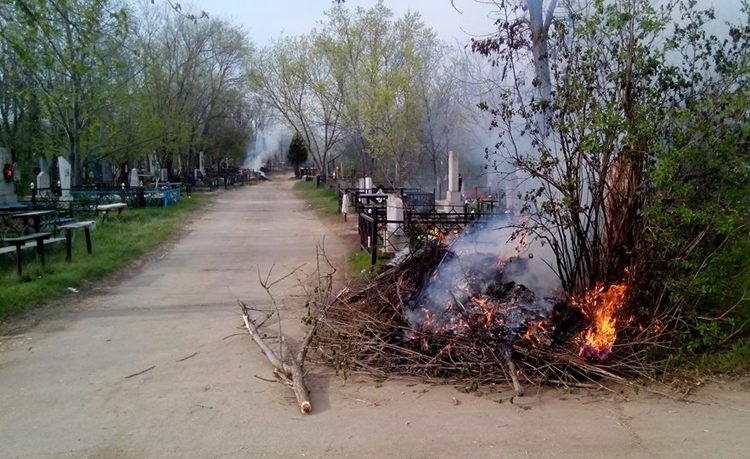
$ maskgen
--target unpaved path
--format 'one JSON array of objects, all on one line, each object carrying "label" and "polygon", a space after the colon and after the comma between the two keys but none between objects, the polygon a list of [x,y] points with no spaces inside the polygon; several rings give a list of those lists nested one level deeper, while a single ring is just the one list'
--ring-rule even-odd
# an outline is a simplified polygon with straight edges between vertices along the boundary
[{"label": "unpaved path", "polygon": [[[44,458],[71,457],[114,458],[325,457],[382,458],[580,457],[669,458],[750,457],[750,396],[747,382],[714,383],[693,391],[688,404],[645,393],[577,392],[529,388],[527,397],[513,399],[505,386],[481,394],[463,394],[452,387],[402,381],[380,383],[358,375],[344,383],[326,368],[316,368],[311,377],[313,415],[301,416],[289,389],[254,377],[271,377],[269,363],[242,330],[236,299],[267,307],[268,299],[258,283],[258,272],[282,275],[299,266],[308,274],[315,263],[317,244],[325,237],[326,253],[339,262],[348,248],[333,229],[321,223],[293,194],[289,180],[278,180],[217,195],[214,205],[189,225],[187,234],[124,281],[95,295],[72,299],[72,306],[41,314],[43,319],[31,327],[7,326],[0,340],[0,457]],[[298,319],[303,313],[296,282],[291,278],[277,289],[288,333],[299,331]]]}]

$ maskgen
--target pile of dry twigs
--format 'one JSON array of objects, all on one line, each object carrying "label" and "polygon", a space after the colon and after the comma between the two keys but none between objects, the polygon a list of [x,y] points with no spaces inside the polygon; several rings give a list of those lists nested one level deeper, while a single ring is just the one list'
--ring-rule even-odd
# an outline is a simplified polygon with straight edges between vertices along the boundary
[{"label": "pile of dry twigs", "polygon": [[[355,291],[344,290],[328,304],[318,326],[315,346],[326,360],[345,376],[350,372],[363,371],[380,376],[397,375],[412,375],[444,381],[471,380],[481,383],[512,383],[518,393],[523,394],[522,383],[588,386],[605,380],[623,383],[639,366],[638,351],[629,343],[627,353],[616,347],[612,351],[614,357],[605,362],[592,363],[579,356],[580,334],[588,324],[582,312],[563,298],[551,300],[550,313],[542,318],[509,309],[518,305],[492,291],[517,292],[531,303],[538,300],[526,289],[502,278],[503,264],[488,266],[486,270],[497,269],[490,277],[488,292],[469,292],[469,297],[457,299],[452,307],[460,312],[460,326],[440,327],[410,323],[410,316],[425,298],[423,289],[428,278],[436,276],[435,269],[452,256],[449,248],[436,242],[414,251],[399,263],[386,267],[366,286]],[[488,315],[487,301],[493,308]],[[471,287],[472,279],[462,283]],[[475,306],[480,301],[483,308]],[[616,358],[621,354],[629,357]]]}]

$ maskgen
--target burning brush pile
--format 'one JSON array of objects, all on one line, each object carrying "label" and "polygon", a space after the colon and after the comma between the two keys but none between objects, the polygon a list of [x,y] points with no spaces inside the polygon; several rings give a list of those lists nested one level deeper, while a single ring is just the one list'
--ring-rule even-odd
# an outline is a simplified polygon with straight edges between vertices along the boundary
[{"label": "burning brush pile", "polygon": [[611,357],[618,331],[631,319],[622,316],[627,293],[626,285],[595,286],[580,298],[571,298],[563,293],[543,296],[520,283],[520,279],[535,283],[529,275],[529,259],[516,256],[501,256],[478,252],[462,253],[443,241],[431,243],[411,253],[397,263],[387,266],[362,291],[342,291],[325,314],[318,338],[318,349],[340,371],[364,370],[378,374],[407,374],[441,378],[474,378],[484,382],[511,381],[520,395],[522,381],[566,383],[605,376],[617,379]]}]

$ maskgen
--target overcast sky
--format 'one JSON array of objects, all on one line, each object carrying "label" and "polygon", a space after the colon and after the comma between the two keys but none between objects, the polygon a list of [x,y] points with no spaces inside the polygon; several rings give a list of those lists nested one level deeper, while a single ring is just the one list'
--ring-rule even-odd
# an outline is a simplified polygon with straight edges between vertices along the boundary
[{"label": "overcast sky", "polygon": [[[197,10],[203,10],[213,17],[221,17],[244,27],[255,44],[261,46],[269,44],[272,39],[285,35],[299,35],[307,32],[325,18],[324,13],[331,5],[331,0],[190,0]],[[487,17],[492,9],[487,5],[478,4],[473,0],[454,0],[455,8],[451,4],[451,0],[385,0],[385,4],[392,10],[397,17],[410,10],[420,12],[425,23],[436,31],[442,39],[451,43],[457,39],[464,43],[470,39],[469,33],[481,35],[492,29],[492,20]],[[369,8],[376,4],[378,0],[346,0],[345,6],[352,10],[358,6]]]},{"label": "overcast sky", "polygon": [[[323,13],[331,6],[331,0],[186,0],[181,3],[185,6],[192,4],[196,9],[205,11],[214,17],[221,17],[244,27],[254,44],[261,46],[269,44],[272,39],[285,35],[299,35],[307,32],[325,18]],[[451,0],[385,0],[385,4],[399,17],[408,10],[420,12],[426,25],[433,28],[443,40],[453,44],[457,39],[461,43],[467,43],[472,35],[481,36],[492,30],[491,6],[472,0],[454,0],[455,9],[451,4]],[[698,6],[704,7],[714,4],[719,19],[730,20],[738,19],[740,0],[698,0]],[[346,0],[345,5],[351,9],[360,6],[368,8],[374,5],[378,0]]]}]

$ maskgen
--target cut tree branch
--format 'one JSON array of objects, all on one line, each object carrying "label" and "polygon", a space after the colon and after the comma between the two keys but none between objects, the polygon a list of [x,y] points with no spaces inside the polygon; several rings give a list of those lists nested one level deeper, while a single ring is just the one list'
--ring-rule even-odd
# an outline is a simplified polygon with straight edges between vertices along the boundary
[{"label": "cut tree branch", "polygon": [[[278,378],[291,387],[299,404],[301,413],[305,414],[309,414],[312,409],[308,390],[305,383],[303,366],[307,350],[315,330],[316,324],[312,326],[302,343],[301,347],[296,357],[292,352],[288,352],[291,362],[288,364],[283,362],[268,345],[259,333],[256,325],[249,316],[250,311],[243,301],[238,300],[243,316],[244,323],[250,335],[274,368],[274,373]],[[287,346],[286,340],[281,336],[281,346]]]}]

